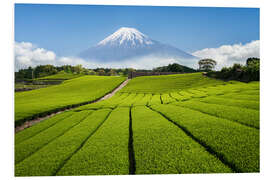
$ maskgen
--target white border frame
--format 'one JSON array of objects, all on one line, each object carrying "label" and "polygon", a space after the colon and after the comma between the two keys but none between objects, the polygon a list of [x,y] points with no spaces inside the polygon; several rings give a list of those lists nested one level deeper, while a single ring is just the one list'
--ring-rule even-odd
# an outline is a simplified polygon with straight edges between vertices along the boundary
[{"label": "white border frame", "polygon": [[270,121],[268,117],[268,102],[270,98],[269,80],[270,76],[268,68],[270,63],[269,51],[270,45],[269,36],[270,30],[269,25],[270,11],[269,0],[186,0],[110,0],[112,1],[106,0],[5,0],[1,1],[0,12],[1,31],[0,36],[1,60],[4,64],[1,69],[2,86],[1,87],[1,118],[2,122],[0,127],[1,139],[1,175],[1,179],[18,179],[14,177],[14,159],[13,155],[14,151],[14,129],[13,131],[14,121],[9,121],[14,118],[14,79],[14,57],[13,53],[14,35],[14,3],[28,3],[51,4],[77,4],[112,5],[135,5],[166,6],[185,6],[208,7],[253,7],[260,8],[260,56],[262,60],[261,63],[261,107],[260,111],[261,115],[261,127],[260,131],[261,135],[261,151],[260,155],[261,159],[261,173],[228,174],[205,174],[171,175],[150,175],[122,176],[95,176],[43,177],[35,177],[17,178],[20,179],[66,179],[87,179],[91,178],[98,179],[104,179],[108,178],[113,179],[140,178],[144,179],[149,178],[155,178],[159,179],[168,178],[203,179],[212,180],[221,179],[237,179],[241,178],[246,179],[268,179],[270,174],[269,171],[269,162],[270,160],[269,155],[270,151],[269,146],[269,141]]}]

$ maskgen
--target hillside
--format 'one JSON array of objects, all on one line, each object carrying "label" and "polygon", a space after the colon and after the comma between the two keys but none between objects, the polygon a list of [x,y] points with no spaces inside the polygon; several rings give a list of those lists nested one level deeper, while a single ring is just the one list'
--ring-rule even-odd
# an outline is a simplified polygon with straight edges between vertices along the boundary
[{"label": "hillside", "polygon": [[178,91],[202,86],[206,87],[212,85],[223,84],[224,82],[225,81],[213,79],[203,76],[202,73],[189,73],[187,74],[166,75],[154,76],[145,76],[139,77],[132,79],[128,85],[121,90],[121,92],[126,92],[153,93],[160,93]]},{"label": "hillside", "polygon": [[38,80],[66,80],[75,78],[83,76],[85,74],[76,74],[63,72],[59,72],[59,73],[52,75],[47,76],[35,79]]},{"label": "hillside", "polygon": [[119,84],[126,79],[123,77],[96,76],[95,76],[85,76],[73,79],[64,81],[62,84],[30,91],[26,92],[15,93],[15,123],[16,125],[21,123],[28,119],[39,116],[39,115],[46,114],[50,112],[54,112],[55,110],[74,105],[88,102],[93,101],[103,96],[107,93],[111,91],[119,85]]},{"label": "hillside", "polygon": [[[213,173],[230,173],[259,172],[260,148],[260,141],[259,90],[260,86],[259,82],[244,83],[235,81],[226,82],[208,78],[199,73],[188,74],[138,77],[130,80],[128,85],[109,99],[86,105],[56,115],[16,134],[15,139],[15,176],[99,175],[154,174]],[[91,94],[95,94],[97,89],[102,89],[105,83],[111,83],[114,79],[102,80],[103,86],[99,86],[90,79],[86,79],[82,77],[67,81],[75,81],[82,85],[73,90],[71,95],[67,96],[69,91],[65,92],[65,98],[57,99],[57,102],[63,102],[73,98],[75,92]],[[79,80],[84,80],[90,82],[83,85]],[[51,90],[49,95],[55,94]],[[71,89],[69,86],[62,89]],[[29,106],[23,110],[28,110]]]}]

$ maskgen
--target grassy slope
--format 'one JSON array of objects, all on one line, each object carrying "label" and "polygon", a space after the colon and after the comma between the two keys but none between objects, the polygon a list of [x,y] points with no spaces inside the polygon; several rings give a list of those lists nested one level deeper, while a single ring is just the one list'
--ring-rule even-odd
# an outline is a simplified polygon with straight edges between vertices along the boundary
[{"label": "grassy slope", "polygon": [[226,166],[214,156],[210,154],[200,145],[187,136],[183,131],[173,124],[157,113],[144,106],[139,106],[132,109],[132,118],[133,140],[136,165],[136,174],[167,174],[190,173],[203,173],[226,172],[231,172],[231,169]]},{"label": "grassy slope", "polygon": [[259,110],[259,102],[255,101],[245,100],[239,100],[224,98],[218,98],[218,96],[213,96],[211,97],[210,97],[199,99],[200,101],[212,104],[220,104],[235,107],[243,107],[243,108]]},{"label": "grassy slope", "polygon": [[155,105],[151,107],[167,116],[171,120],[178,124],[182,129],[184,129],[200,142],[206,146],[210,147],[219,157],[229,164],[231,168],[238,172],[259,172],[259,130],[257,129],[242,125],[238,123],[213,116],[208,115],[200,112],[185,108],[179,107],[172,105]]},{"label": "grassy slope", "polygon": [[[259,129],[253,128],[241,124],[254,125],[259,128],[259,121],[258,117],[259,109],[259,82],[244,83],[238,82],[225,82],[207,78],[198,73],[191,74],[145,77],[139,77],[131,80],[128,85],[113,97],[104,101],[87,105],[74,109],[67,118],[59,117],[49,119],[28,129],[18,133],[16,145],[17,151],[14,155],[23,161],[17,165],[18,169],[18,176],[23,174],[32,175],[38,174],[49,175],[55,171],[55,165],[62,167],[57,175],[97,174],[127,174],[127,164],[128,112],[129,106],[137,106],[132,108],[133,140],[136,162],[136,173],[187,173],[210,172],[229,172],[228,166],[237,172],[259,172]],[[80,117],[74,121],[72,117],[76,116],[81,117],[85,111],[108,108],[116,108],[109,117],[72,158],[62,165],[64,155],[72,151],[69,147],[62,146],[59,142],[69,142],[78,145],[68,140],[73,137],[75,129],[67,130],[75,123],[79,122]],[[145,107],[145,105],[149,105],[155,110],[163,113],[181,127],[175,125],[157,113]],[[62,132],[66,132],[63,136],[46,145],[51,140]],[[241,118],[240,114],[245,114],[245,118]],[[93,89],[101,89],[95,85]],[[58,162],[51,166],[50,162]],[[213,153],[219,159],[213,158]],[[168,103],[161,106],[161,102]],[[95,120],[100,122],[103,118]],[[249,97],[254,100],[248,101]],[[182,150],[177,149],[182,146]],[[42,159],[39,163],[38,159]]]},{"label": "grassy slope", "polygon": [[207,78],[200,73],[191,73],[187,74],[168,75],[154,76],[144,76],[135,78],[131,80],[127,86],[122,89],[121,92],[131,92],[135,93],[135,92],[156,93],[160,93],[176,91],[192,88],[204,86],[205,87],[212,85],[222,84],[225,82],[224,81]]},{"label": "grassy slope", "polygon": [[[80,147],[96,130],[103,122],[110,111],[110,110],[106,109],[94,111],[78,124],[65,133],[61,136],[57,138],[31,156],[30,156],[20,163],[16,165],[15,170],[17,176],[38,176],[51,175],[55,175],[61,166],[63,162],[73,155],[73,153],[77,151]],[[75,115],[83,112],[87,113],[87,111],[83,111],[75,113]],[[75,119],[75,117],[72,118]]]},{"label": "grassy slope", "polygon": [[54,116],[38,123],[31,127],[17,133],[16,132],[15,139],[15,144],[18,144],[25,140],[34,136],[39,133],[56,124],[60,122],[66,118],[72,115],[74,113],[71,111],[67,111],[62,113],[61,113]]},{"label": "grassy slope", "polygon": [[30,118],[38,114],[45,113],[59,108],[63,108],[71,105],[78,104],[95,100],[103,96],[107,93],[111,91],[119,85],[126,78],[120,77],[98,76],[84,76],[79,78],[68,80],[59,85],[56,85],[51,87],[25,92],[15,93],[15,123],[18,124],[27,118]]},{"label": "grassy slope", "polygon": [[172,104],[192,109],[208,114],[218,117],[223,118],[241,123],[252,127],[259,128],[259,111],[245,108],[233,107],[215,104],[209,104],[198,101],[191,100],[189,101],[173,103]]},{"label": "grassy slope", "polygon": [[39,78],[35,79],[38,80],[66,80],[76,78],[83,76],[85,75],[81,74],[76,74],[61,72],[63,73],[59,73],[52,75]]},{"label": "grassy slope", "polygon": [[128,144],[129,134],[129,108],[124,107],[122,108],[115,108],[109,116],[104,123],[96,132],[85,144],[61,169],[56,175],[97,175],[95,174],[104,175],[108,175],[129,174]]},{"label": "grassy slope", "polygon": [[53,126],[48,128],[37,135],[29,138],[24,141],[15,144],[15,162],[16,164],[20,162],[37,151],[41,148],[46,145],[50,142],[62,135],[78,124],[82,121],[83,121],[85,117],[89,114],[89,111],[80,111],[82,112],[72,114],[72,115],[67,118],[66,118]]}]

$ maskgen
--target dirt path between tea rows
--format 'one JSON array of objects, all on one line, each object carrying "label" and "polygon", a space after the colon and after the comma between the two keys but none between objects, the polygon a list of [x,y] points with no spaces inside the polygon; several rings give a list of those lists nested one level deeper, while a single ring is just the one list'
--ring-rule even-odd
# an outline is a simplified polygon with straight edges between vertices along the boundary
[{"label": "dirt path between tea rows", "polygon": [[[57,111],[59,112],[52,113],[46,116],[37,118],[29,121],[24,122],[22,125],[15,127],[15,133],[16,133],[23,130],[24,129],[32,126],[37,123],[38,123],[55,115],[63,112],[67,110],[70,110],[78,107],[80,106],[77,106],[72,108],[67,108],[63,110]],[[113,90],[113,91],[98,99],[87,104],[89,104],[99,102],[107,99],[110,98],[115,95],[115,93],[122,89],[125,85],[126,86],[130,79],[128,79],[126,80]],[[79,105],[81,106],[83,105]]]},{"label": "dirt path between tea rows", "polygon": [[117,92],[123,88],[125,86],[126,86],[130,79],[125,80],[121,85],[120,85],[110,93],[104,96],[95,102],[98,102],[104,100],[105,100],[111,97]]}]

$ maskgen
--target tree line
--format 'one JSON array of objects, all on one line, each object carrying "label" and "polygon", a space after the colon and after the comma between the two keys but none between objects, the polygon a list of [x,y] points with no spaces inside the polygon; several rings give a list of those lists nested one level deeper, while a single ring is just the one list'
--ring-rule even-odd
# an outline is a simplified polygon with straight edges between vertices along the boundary
[{"label": "tree line", "polygon": [[25,69],[21,69],[17,72],[15,72],[15,79],[18,80],[30,79],[34,79],[56,74],[62,72],[76,74],[92,75],[111,76],[128,76],[129,73],[134,71],[141,72],[178,72],[182,73],[201,72],[207,72],[207,76],[220,79],[227,80],[237,80],[249,82],[250,81],[259,81],[260,77],[259,78],[260,72],[260,58],[251,57],[246,60],[246,64],[244,65],[239,64],[235,64],[231,67],[224,67],[219,71],[214,70],[217,63],[215,60],[209,58],[205,59],[198,60],[199,69],[196,70],[176,63],[170,64],[166,66],[157,67],[150,70],[141,69],[125,68],[117,68],[119,69],[111,68],[101,68],[89,69],[85,68],[81,65],[72,66],[70,65],[57,66],[49,65],[41,65],[34,67],[29,67]]},{"label": "tree line", "polygon": [[40,65],[33,68],[34,67],[29,67],[25,69],[21,69],[17,72],[15,72],[15,79],[21,80],[26,79],[34,79],[43,77],[56,74],[62,72],[76,74],[92,75],[109,76],[128,76],[129,73],[134,71],[141,72],[197,72],[194,69],[174,63],[175,64],[170,64],[167,66],[163,66],[155,68],[151,70],[142,69],[138,69],[136,70],[132,68],[101,68],[89,69],[85,68],[81,65],[72,66],[70,65],[57,66],[49,65]]},{"label": "tree line", "polygon": [[49,65],[40,65],[33,68],[34,67],[29,67],[25,69],[21,69],[17,72],[15,72],[15,79],[34,79],[43,77],[56,74],[62,72],[75,74],[92,75],[112,76],[117,76],[115,75],[123,76],[127,76],[130,71],[134,71],[134,69],[130,68],[115,69],[111,68],[101,68],[89,69],[85,68],[81,65],[72,66],[70,65],[57,66]]},{"label": "tree line", "polygon": [[237,63],[230,67],[224,67],[219,71],[215,71],[213,70],[217,64],[216,60],[210,59],[203,59],[198,62],[200,71],[205,71],[207,72],[207,76],[220,79],[227,80],[235,80],[247,82],[254,81],[259,81],[260,79],[260,59],[255,57],[251,57],[246,60],[246,64],[245,65],[237,64]]}]

